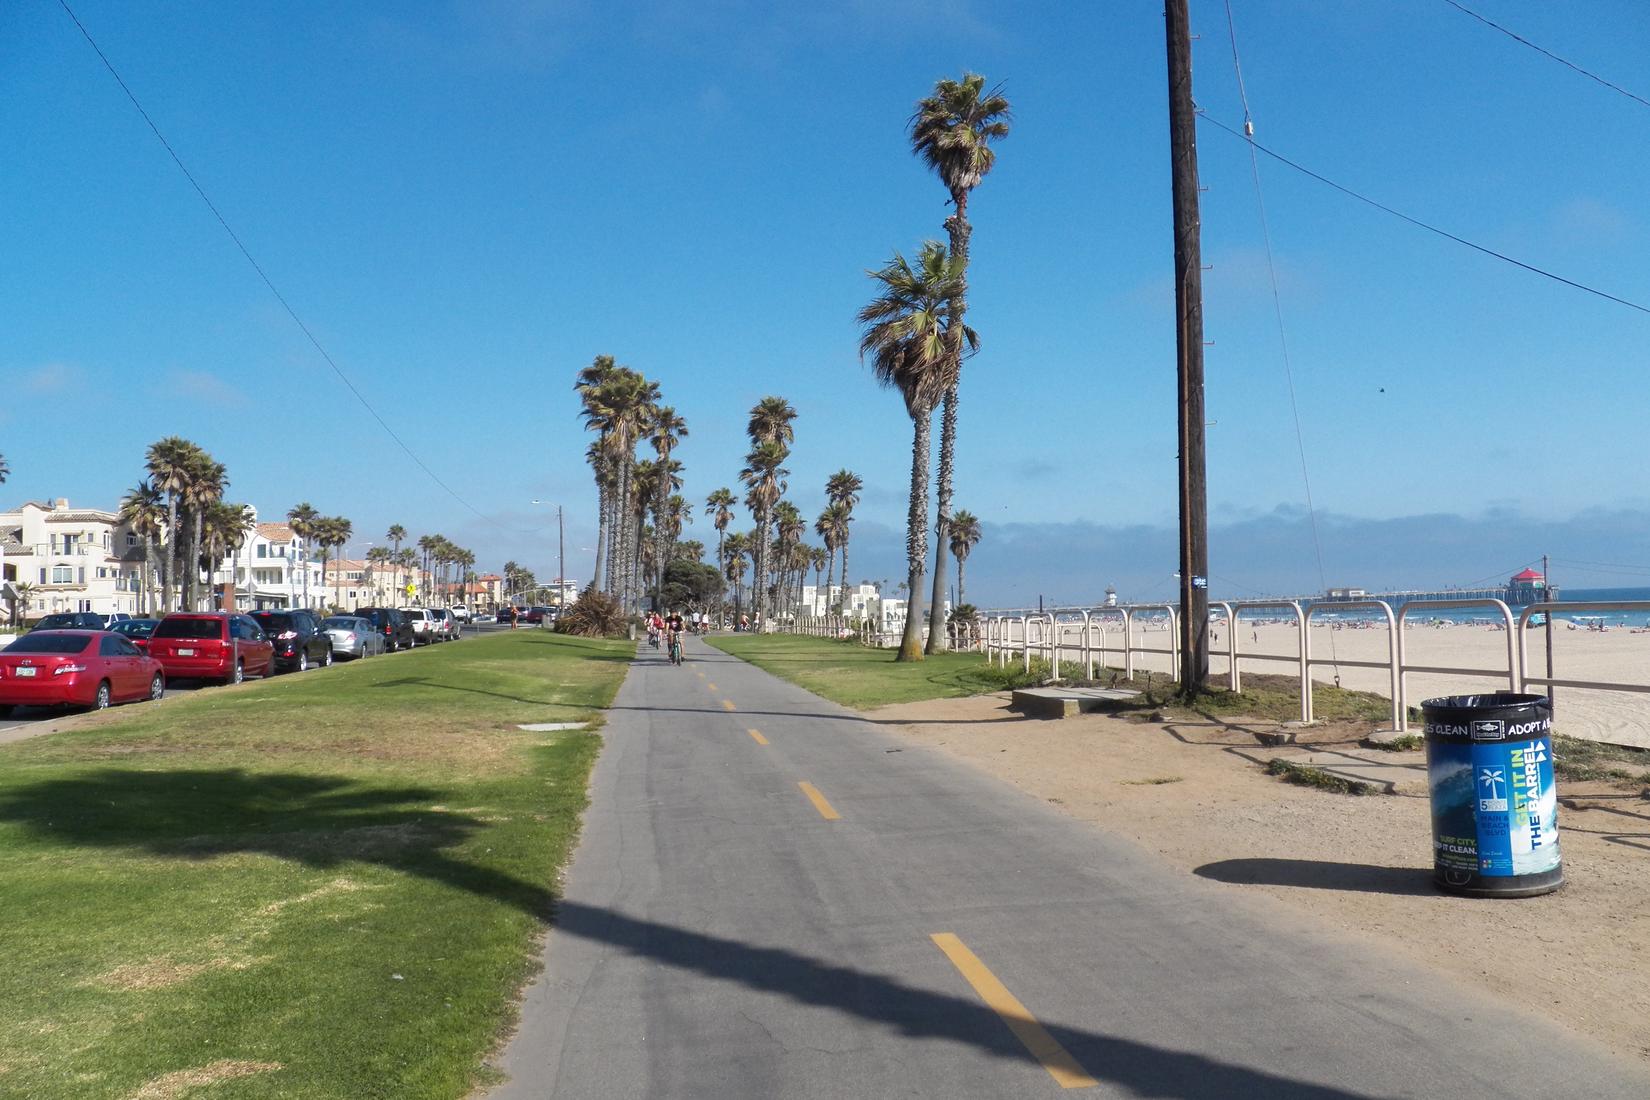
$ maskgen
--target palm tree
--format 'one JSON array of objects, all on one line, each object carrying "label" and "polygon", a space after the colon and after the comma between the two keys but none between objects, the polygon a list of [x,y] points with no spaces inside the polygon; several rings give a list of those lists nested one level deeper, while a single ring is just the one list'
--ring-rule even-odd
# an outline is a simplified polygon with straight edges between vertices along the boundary
[{"label": "palm tree", "polygon": [[[966,308],[967,274],[971,229],[967,212],[970,195],[994,165],[995,153],[991,144],[1009,135],[1010,105],[999,87],[987,90],[984,76],[969,72],[959,81],[940,79],[931,94],[919,101],[909,126],[912,150],[941,178],[954,209],[945,221],[951,255],[956,265],[956,283],[946,302],[949,328],[954,332],[963,331]],[[943,595],[950,512],[962,346],[959,340],[950,349],[951,358],[942,419],[936,505],[936,545],[928,652],[938,652],[945,647]]]},{"label": "palm tree", "polygon": [[309,502],[305,501],[288,510],[287,518],[294,536],[295,566],[302,570],[302,598],[304,608],[310,607],[309,586],[309,572],[307,566],[307,553],[309,541],[315,532],[315,524],[321,517],[319,513]]},{"label": "palm tree", "polygon": [[194,610],[202,610],[202,571],[206,566],[203,542],[206,517],[211,508],[221,502],[228,483],[226,468],[201,450],[192,462],[181,496],[188,513],[190,536],[186,554],[189,570],[186,576],[187,590],[186,605]]},{"label": "palm tree", "polygon": [[16,596],[11,608],[11,624],[14,628],[19,625],[26,617],[30,601],[37,587],[32,582],[22,581],[13,585]]},{"label": "palm tree", "polygon": [[809,604],[809,611],[810,617],[818,617],[821,605],[820,600],[824,599],[828,606],[828,589],[821,593],[821,578],[828,562],[834,565],[834,554],[829,553],[824,547],[811,547],[809,551],[812,566],[815,576],[815,586],[816,593],[814,601]]},{"label": "palm tree", "polygon": [[780,470],[794,440],[793,423],[798,413],[782,396],[769,395],[761,399],[750,411],[746,432],[753,445],[747,460],[747,471],[742,471],[741,478],[750,486],[745,474],[753,468],[763,484],[758,498],[765,502],[764,510],[756,515],[757,527],[753,556],[756,611],[766,630],[766,577],[771,568],[767,560],[769,511],[785,490],[778,478],[789,472]]},{"label": "palm tree", "polygon": [[[206,560],[206,574],[209,579],[215,576],[224,559],[233,557],[247,541],[249,534],[256,529],[256,514],[249,505],[218,501],[208,506],[203,522],[203,555]],[[223,610],[235,610],[232,606]]]},{"label": "palm tree", "polygon": [[618,596],[625,610],[631,609],[635,556],[633,549],[632,477],[636,444],[649,433],[659,391],[658,385],[629,368],[614,367],[593,390],[585,394],[584,415],[587,427],[597,431],[607,460],[615,465],[615,484],[608,495],[613,501],[607,509],[612,516],[606,566],[608,590]]},{"label": "palm tree", "polygon": [[[352,522],[345,517],[325,517],[317,522],[317,536],[322,556],[322,573],[324,579],[329,552],[341,551],[353,534]],[[335,607],[341,602],[342,558],[341,554],[333,553],[340,565],[334,571],[335,598],[333,602]]]},{"label": "palm tree", "polygon": [[978,518],[966,510],[959,510],[952,519],[949,538],[950,549],[957,562],[957,602],[959,606],[966,603],[964,584],[964,569],[966,561],[975,545],[981,540],[982,532]]},{"label": "palm tree", "polygon": [[[666,470],[680,469],[680,464],[673,462],[671,455],[680,440],[690,435],[685,420],[670,406],[662,406],[655,409],[651,418],[649,439],[658,457],[658,464]],[[668,533],[668,525],[662,521],[670,491],[667,487],[668,478],[661,478],[655,486],[653,505],[656,537],[660,539],[660,544],[655,553],[657,568],[657,583],[662,585],[664,565],[671,559],[669,542],[674,541]],[[678,522],[676,529],[679,535],[681,526]]]},{"label": "palm tree", "polygon": [[778,581],[782,611],[794,611],[795,604],[789,599],[790,575],[796,568],[795,553],[807,528],[806,521],[799,509],[791,501],[780,501],[773,510]]},{"label": "palm tree", "polygon": [[[847,506],[842,501],[830,501],[815,522],[815,532],[823,539],[827,568],[824,591],[824,609],[827,614],[830,610],[830,595],[838,550],[845,548],[850,514]],[[846,572],[842,583],[846,587]]]},{"label": "palm tree", "polygon": [[747,487],[746,504],[756,521],[756,528],[752,535],[750,550],[753,560],[753,608],[765,631],[768,622],[766,586],[769,568],[767,543],[772,510],[787,487],[785,479],[789,472],[783,465],[787,450],[778,442],[768,440],[757,443],[746,459],[746,465],[740,472],[740,480]]},{"label": "palm tree", "polygon": [[366,557],[371,573],[373,584],[373,599],[375,604],[381,600],[380,589],[381,575],[393,559],[395,551],[388,547],[380,546],[369,547]]},{"label": "palm tree", "polygon": [[179,578],[179,514],[182,492],[189,475],[190,466],[201,449],[191,441],[172,435],[151,444],[146,453],[146,464],[150,482],[155,490],[166,495],[165,553],[162,557],[162,611],[177,610],[174,600],[174,590]]},{"label": "palm tree", "polygon": [[849,580],[848,564],[849,526],[852,521],[852,514],[863,488],[863,482],[859,475],[843,467],[829,478],[826,487],[827,500],[833,504],[842,504],[844,511],[840,535],[840,543],[842,558],[842,590],[839,596],[838,614],[846,614],[847,585]]},{"label": "palm tree", "polygon": [[9,466],[3,454],[0,454],[0,484],[5,483],[9,477],[10,471]]},{"label": "palm tree", "polygon": [[[609,547],[608,539],[613,485],[612,472],[604,439],[599,437],[587,453],[595,478],[598,491],[598,540],[595,569],[592,585],[603,588],[604,567]],[[597,404],[597,395],[613,373],[619,369],[614,358],[608,355],[597,355],[590,366],[577,373],[574,389],[580,396],[587,429],[604,431],[599,425],[592,421],[591,415]],[[607,577],[607,590],[611,590],[611,578]]]},{"label": "palm tree", "polygon": [[[726,563],[724,555],[724,543],[725,533],[733,518],[733,509],[737,501],[730,488],[720,487],[707,496],[705,514],[713,518],[713,525],[718,533],[717,566],[719,575],[726,572]],[[725,599],[723,594],[719,592],[717,602],[717,622],[722,621],[725,609]]]},{"label": "palm tree", "polygon": [[751,537],[745,533],[736,531],[726,535],[723,545],[724,562],[722,568],[723,574],[734,587],[735,615],[742,614],[742,601],[740,584],[747,570],[746,556],[750,549]]},{"label": "palm tree", "polygon": [[957,266],[943,245],[929,240],[922,245],[916,268],[897,252],[883,269],[869,273],[879,284],[879,295],[859,311],[858,321],[864,327],[860,347],[862,360],[868,355],[879,383],[899,390],[914,424],[907,544],[909,601],[898,661],[922,660],[921,630],[918,619],[927,553],[927,503],[932,410],[950,387],[953,339],[975,345],[974,334],[963,325],[960,333],[953,334],[946,306],[956,286]]},{"label": "palm tree", "polygon": [[126,493],[120,502],[119,521],[141,540],[144,553],[139,590],[138,609],[140,615],[146,615],[151,610],[152,590],[152,574],[158,543],[165,529],[167,515],[163,495],[147,478]]}]

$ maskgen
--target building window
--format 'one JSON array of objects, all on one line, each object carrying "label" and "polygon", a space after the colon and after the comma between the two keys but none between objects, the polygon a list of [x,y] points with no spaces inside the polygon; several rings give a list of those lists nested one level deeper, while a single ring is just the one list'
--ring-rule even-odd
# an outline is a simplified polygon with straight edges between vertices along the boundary
[{"label": "building window", "polygon": [[73,567],[65,565],[52,566],[51,575],[51,584],[64,584],[73,583],[74,577],[74,571]]},{"label": "building window", "polygon": [[256,547],[256,558],[266,558],[268,547],[263,544],[258,544]]}]

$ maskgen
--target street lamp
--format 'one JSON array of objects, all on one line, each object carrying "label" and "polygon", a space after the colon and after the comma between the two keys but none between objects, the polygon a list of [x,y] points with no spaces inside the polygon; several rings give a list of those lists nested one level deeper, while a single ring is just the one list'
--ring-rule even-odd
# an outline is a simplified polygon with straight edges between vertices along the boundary
[{"label": "street lamp", "polygon": [[[565,573],[565,537],[563,513],[563,508],[558,503],[556,510],[558,525],[558,567],[557,590],[558,598],[557,603],[559,607],[564,607],[566,602]],[[534,498],[532,502],[535,505],[546,503]]]}]

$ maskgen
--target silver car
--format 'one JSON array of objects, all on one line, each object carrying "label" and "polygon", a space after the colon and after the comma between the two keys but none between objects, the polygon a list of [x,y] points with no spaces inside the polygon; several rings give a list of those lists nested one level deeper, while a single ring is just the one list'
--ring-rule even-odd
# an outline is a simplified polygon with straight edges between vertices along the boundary
[{"label": "silver car", "polygon": [[442,608],[431,611],[437,620],[436,624],[439,637],[445,640],[456,640],[461,637],[462,627],[459,619],[451,609]]},{"label": "silver car", "polygon": [[336,657],[361,658],[382,654],[385,650],[385,639],[370,620],[352,616],[333,616],[322,621],[322,628],[332,640],[332,652]]}]

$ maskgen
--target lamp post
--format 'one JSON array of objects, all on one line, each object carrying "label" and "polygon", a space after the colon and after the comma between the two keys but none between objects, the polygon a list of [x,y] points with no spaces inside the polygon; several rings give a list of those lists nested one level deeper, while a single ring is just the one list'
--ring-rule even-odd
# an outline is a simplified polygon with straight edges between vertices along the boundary
[{"label": "lamp post", "polygon": [[[565,607],[565,534],[563,508],[559,503],[556,507],[556,513],[558,525],[558,566],[557,589],[558,596],[557,607]],[[531,502],[535,505],[546,503],[536,499]]]}]

